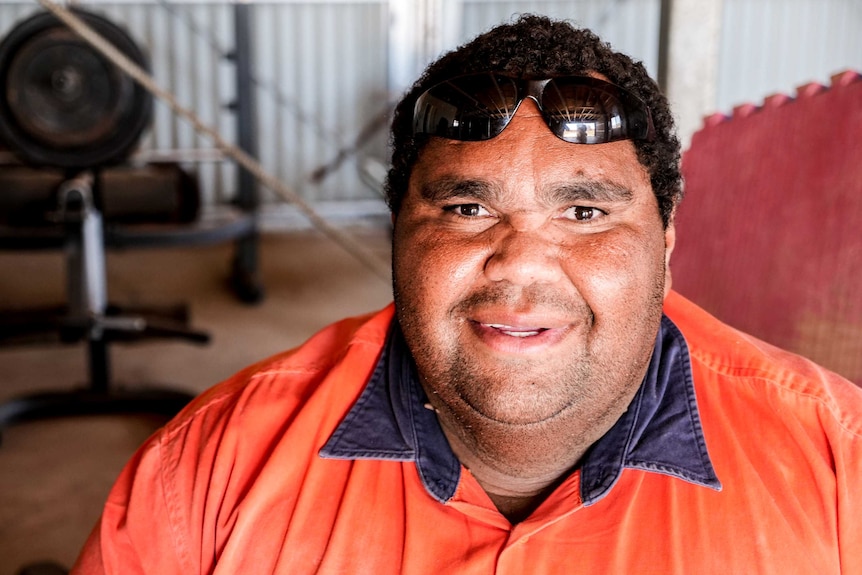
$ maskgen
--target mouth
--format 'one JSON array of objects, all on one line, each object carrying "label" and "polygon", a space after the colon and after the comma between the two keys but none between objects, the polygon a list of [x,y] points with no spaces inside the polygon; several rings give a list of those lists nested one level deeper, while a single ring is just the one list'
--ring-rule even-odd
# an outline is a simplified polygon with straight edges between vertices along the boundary
[{"label": "mouth", "polygon": [[493,352],[508,355],[516,355],[531,354],[549,350],[564,339],[568,333],[571,326],[554,323],[547,325],[542,325],[546,322],[523,321],[513,322],[483,321],[471,320],[469,324],[473,333],[482,344],[484,348]]},{"label": "mouth", "polygon": [[480,323],[480,325],[486,328],[496,330],[507,336],[521,338],[525,338],[537,336],[551,328],[539,327],[532,327],[528,328],[511,326],[503,324],[484,323]]}]

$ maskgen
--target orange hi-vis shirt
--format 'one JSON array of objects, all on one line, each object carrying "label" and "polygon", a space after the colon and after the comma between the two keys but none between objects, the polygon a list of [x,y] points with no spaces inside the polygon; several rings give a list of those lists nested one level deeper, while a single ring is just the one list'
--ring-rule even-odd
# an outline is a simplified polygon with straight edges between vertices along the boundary
[{"label": "orange hi-vis shirt", "polygon": [[665,301],[665,312],[648,375],[626,414],[585,456],[582,463],[525,521],[512,526],[452,454],[419,385],[390,307],[375,315],[345,320],[323,330],[302,346],[250,368],[201,395],[138,450],[113,487],[100,520],[73,570],[74,574],[160,575],[451,574],[599,573],[604,574],[862,574],[862,389],[798,356],[789,354],[726,326],[674,292]]}]

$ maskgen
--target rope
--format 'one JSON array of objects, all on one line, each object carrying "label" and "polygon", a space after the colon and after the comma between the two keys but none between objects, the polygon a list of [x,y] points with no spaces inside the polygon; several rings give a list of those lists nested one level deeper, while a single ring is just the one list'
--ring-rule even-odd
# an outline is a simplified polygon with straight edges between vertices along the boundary
[{"label": "rope", "polygon": [[296,206],[312,225],[388,284],[390,280],[390,266],[362,246],[360,242],[342,230],[333,226],[317,213],[312,206],[279,179],[265,170],[258,161],[241,149],[229,143],[214,129],[202,122],[196,114],[181,105],[171,93],[158,86],[149,74],[110,43],[103,38],[72,12],[50,0],[37,0],[45,9],[51,12],[71,29],[154,96],[164,101],[174,113],[188,121],[198,133],[202,133],[212,140],[216,148],[247,170],[260,182],[284,200]]}]

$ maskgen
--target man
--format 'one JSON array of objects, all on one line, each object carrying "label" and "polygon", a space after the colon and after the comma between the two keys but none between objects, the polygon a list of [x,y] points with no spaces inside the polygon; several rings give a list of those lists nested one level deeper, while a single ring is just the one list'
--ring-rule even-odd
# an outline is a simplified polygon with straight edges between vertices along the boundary
[{"label": "man", "polygon": [[817,366],[729,328],[670,290],[668,263],[675,240],[673,215],[680,198],[679,147],[666,101],[640,65],[612,51],[589,32],[530,15],[490,31],[431,65],[396,109],[388,193],[393,215],[394,307],[327,327],[300,348],[261,363],[205,393],[139,450],[118,481],[76,567],[76,573],[169,574],[206,573],[621,573],[862,573],[862,440],[862,390]]}]

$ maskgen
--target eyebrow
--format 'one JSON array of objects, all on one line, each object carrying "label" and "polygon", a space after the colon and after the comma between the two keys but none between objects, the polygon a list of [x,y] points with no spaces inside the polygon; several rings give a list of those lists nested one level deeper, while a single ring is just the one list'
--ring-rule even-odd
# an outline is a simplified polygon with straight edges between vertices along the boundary
[{"label": "eyebrow", "polygon": [[542,194],[551,204],[574,204],[578,202],[627,203],[632,201],[634,197],[634,192],[625,186],[605,180],[582,179],[575,182],[568,182],[552,186]]},{"label": "eyebrow", "polygon": [[468,197],[483,203],[491,198],[499,195],[492,184],[483,180],[474,180],[451,177],[427,182],[420,187],[420,193],[424,200],[434,203],[443,203],[454,198],[461,198]]},{"label": "eyebrow", "polygon": [[[572,205],[582,202],[627,203],[633,200],[634,192],[625,186],[605,180],[596,180],[584,178],[576,181],[552,185],[539,193],[540,200],[552,205]],[[486,180],[464,179],[449,177],[425,183],[420,190],[421,196],[427,201],[434,203],[444,203],[455,198],[470,198],[483,203],[504,195],[496,186]]]}]

